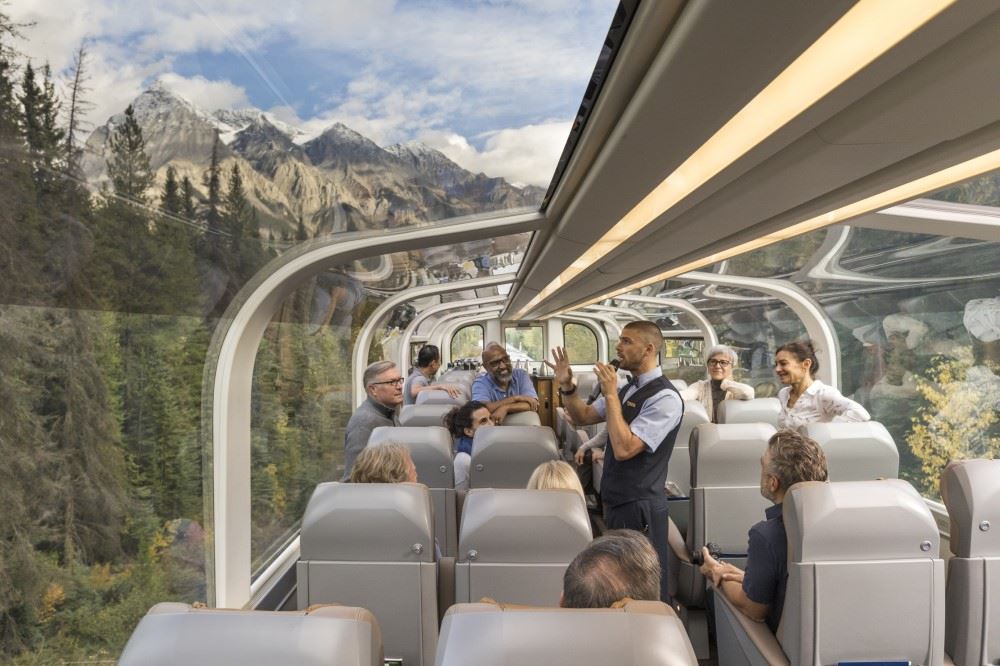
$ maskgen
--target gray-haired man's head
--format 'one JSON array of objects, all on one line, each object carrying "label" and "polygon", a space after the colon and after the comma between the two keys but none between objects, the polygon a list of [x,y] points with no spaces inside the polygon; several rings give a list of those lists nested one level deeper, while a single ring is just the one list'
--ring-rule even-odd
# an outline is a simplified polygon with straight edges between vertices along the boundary
[{"label": "gray-haired man's head", "polygon": [[635,530],[611,530],[589,544],[569,565],[564,575],[563,594],[560,605],[567,608],[607,608],[626,597],[636,600],[660,600],[661,569],[658,556],[647,538]]}]

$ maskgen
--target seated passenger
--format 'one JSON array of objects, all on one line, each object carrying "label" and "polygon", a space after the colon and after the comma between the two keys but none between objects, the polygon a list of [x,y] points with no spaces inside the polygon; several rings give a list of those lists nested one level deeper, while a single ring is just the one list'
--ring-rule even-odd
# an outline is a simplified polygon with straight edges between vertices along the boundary
[{"label": "seated passenger", "polygon": [[782,511],[782,502],[789,488],[800,481],[827,481],[827,464],[824,452],[816,442],[792,430],[780,430],[770,438],[767,449],[761,458],[761,494],[775,504],[765,511],[766,520],[756,523],[749,531],[748,555],[745,572],[729,563],[720,563],[703,547],[704,562],[700,569],[739,611],[756,622],[766,622],[773,633],[777,631],[783,607],[787,580],[787,540]]},{"label": "seated passenger", "polygon": [[369,365],[363,375],[363,382],[368,397],[350,417],[345,430],[345,471],[340,481],[349,480],[356,457],[366,446],[372,432],[378,426],[399,426],[397,410],[404,400],[402,388],[404,380],[392,361],[379,361]]},{"label": "seated passenger", "polygon": [[567,462],[552,460],[540,464],[533,472],[527,483],[527,489],[565,489],[574,490],[584,497],[584,491],[576,472]]},{"label": "seated passenger", "polygon": [[609,608],[624,599],[660,601],[660,562],[657,554],[646,537],[634,530],[610,530],[605,535],[594,540],[574,558],[565,572],[560,606],[566,608]]},{"label": "seated passenger", "polygon": [[838,390],[813,378],[820,367],[811,341],[795,341],[779,347],[776,353],[775,372],[784,387],[778,393],[781,409],[778,421],[778,428],[796,429],[808,423],[821,422],[860,422],[870,420],[870,415],[862,405],[841,395]]},{"label": "seated passenger", "polygon": [[538,411],[538,395],[526,370],[512,367],[511,360],[504,347],[498,343],[490,342],[482,353],[482,360],[486,373],[476,378],[472,384],[471,399],[484,403],[490,412],[494,423],[500,425],[507,414],[527,411]]},{"label": "seated passenger", "polygon": [[403,389],[403,405],[415,404],[417,395],[421,392],[427,390],[444,390],[452,397],[458,397],[461,392],[458,387],[447,384],[431,384],[441,366],[440,359],[440,351],[436,345],[424,345],[418,352],[416,366],[406,379]]},{"label": "seated passenger", "polygon": [[444,424],[455,440],[454,481],[456,489],[468,489],[473,439],[476,431],[481,427],[493,425],[490,413],[486,405],[476,400],[471,400],[464,405],[455,408],[444,416]]},{"label": "seated passenger", "polygon": [[707,351],[705,358],[709,378],[695,382],[679,392],[684,400],[696,400],[702,404],[713,423],[718,423],[718,405],[725,399],[748,400],[754,399],[754,390],[751,386],[737,382],[732,377],[738,358],[735,350],[725,345],[715,345]]},{"label": "seated passenger", "polygon": [[365,448],[357,457],[350,476],[350,483],[392,483],[417,482],[417,474],[415,465],[406,446],[400,443],[388,441],[380,444]]}]

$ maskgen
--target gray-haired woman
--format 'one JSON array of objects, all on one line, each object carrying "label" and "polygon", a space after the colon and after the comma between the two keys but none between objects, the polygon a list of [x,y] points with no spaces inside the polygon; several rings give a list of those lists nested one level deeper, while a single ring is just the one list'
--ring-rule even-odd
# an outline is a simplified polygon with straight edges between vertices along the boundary
[{"label": "gray-haired woman", "polygon": [[713,423],[718,423],[718,406],[724,399],[750,400],[754,398],[754,388],[733,380],[733,372],[738,358],[736,353],[731,347],[724,345],[715,345],[708,350],[705,357],[708,379],[697,381],[679,392],[684,400],[696,400],[702,404]]}]

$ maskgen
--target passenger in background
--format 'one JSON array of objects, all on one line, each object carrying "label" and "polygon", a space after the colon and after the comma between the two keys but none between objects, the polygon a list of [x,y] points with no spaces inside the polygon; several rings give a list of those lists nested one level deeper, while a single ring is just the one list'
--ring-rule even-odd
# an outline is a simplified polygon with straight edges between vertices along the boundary
[{"label": "passenger in background", "polygon": [[475,432],[481,427],[493,425],[489,410],[485,404],[475,400],[471,400],[464,405],[455,408],[444,416],[444,424],[454,438],[455,444],[454,475],[456,489],[468,489],[472,449]]},{"label": "passenger in background", "polygon": [[795,341],[778,348],[775,359],[775,372],[784,387],[777,394],[782,408],[778,421],[779,428],[795,429],[809,423],[838,421],[861,422],[870,420],[870,415],[862,405],[845,397],[836,389],[813,378],[820,367],[811,341]]},{"label": "passenger in background", "polygon": [[366,399],[350,417],[345,430],[345,470],[341,480],[345,481],[349,479],[356,458],[365,447],[373,430],[380,426],[399,426],[397,411],[403,400],[403,378],[392,361],[380,361],[371,364],[364,370],[363,381],[367,395]]},{"label": "passenger in background", "polygon": [[544,490],[549,489],[562,489],[575,490],[583,498],[584,492],[576,472],[567,462],[552,460],[540,464],[533,472],[527,483],[527,488]]},{"label": "passenger in background", "polygon": [[657,554],[646,537],[634,530],[611,530],[604,535],[594,540],[574,558],[565,572],[560,606],[566,608],[610,608],[624,599],[655,601],[660,600],[660,586],[661,568]]},{"label": "passenger in background", "polygon": [[513,368],[510,358],[505,348],[497,342],[489,342],[482,352],[482,360],[486,373],[476,378],[472,385],[472,399],[484,403],[491,413],[494,423],[500,425],[507,414],[528,411],[538,411],[538,395],[526,370]]},{"label": "passenger in background", "polygon": [[408,450],[402,443],[388,441],[364,449],[357,457],[350,476],[350,483],[401,483],[408,482],[413,483],[418,481],[416,468]]},{"label": "passenger in background", "polygon": [[728,399],[749,400],[754,398],[754,387],[734,381],[733,375],[738,359],[736,352],[731,347],[724,345],[715,345],[708,350],[705,357],[708,375],[708,379],[697,381],[679,392],[684,400],[696,400],[703,405],[712,423],[718,423],[718,409],[721,402]]},{"label": "passenger in background", "polygon": [[766,622],[771,631],[776,633],[781,616],[785,597],[787,576],[787,537],[783,521],[782,502],[789,488],[797,483],[808,481],[826,481],[828,477],[825,454],[816,442],[792,430],[780,430],[770,438],[767,449],[761,458],[761,494],[775,504],[764,511],[766,520],[756,523],[749,531],[748,555],[745,571],[727,563],[721,563],[712,556],[706,547],[701,550],[705,561],[699,569],[740,612],[756,622]]},{"label": "passenger in background", "polygon": [[403,405],[415,404],[417,396],[420,392],[427,390],[444,390],[453,398],[459,397],[461,390],[456,386],[445,384],[431,384],[441,366],[440,357],[440,351],[436,345],[425,345],[418,350],[417,365],[406,379],[403,389]]}]

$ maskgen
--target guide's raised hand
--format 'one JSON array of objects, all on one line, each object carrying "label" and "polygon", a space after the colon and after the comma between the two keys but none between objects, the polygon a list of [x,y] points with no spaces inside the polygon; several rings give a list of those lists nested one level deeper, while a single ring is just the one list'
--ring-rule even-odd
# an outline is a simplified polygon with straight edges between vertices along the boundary
[{"label": "guide's raised hand", "polygon": [[556,382],[565,389],[569,387],[572,383],[572,372],[568,355],[565,349],[558,346],[551,350],[552,357],[554,362],[544,361],[545,364],[553,370]]}]

